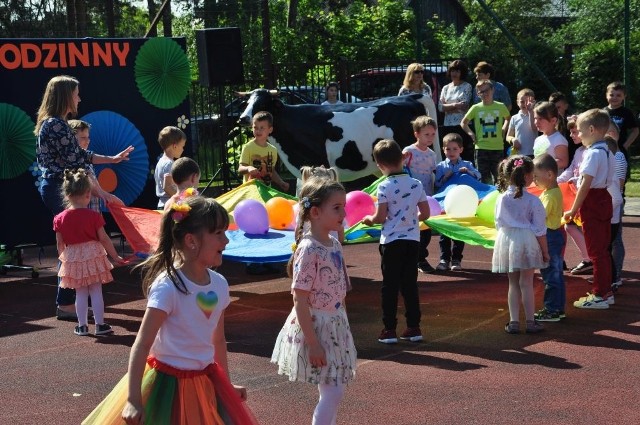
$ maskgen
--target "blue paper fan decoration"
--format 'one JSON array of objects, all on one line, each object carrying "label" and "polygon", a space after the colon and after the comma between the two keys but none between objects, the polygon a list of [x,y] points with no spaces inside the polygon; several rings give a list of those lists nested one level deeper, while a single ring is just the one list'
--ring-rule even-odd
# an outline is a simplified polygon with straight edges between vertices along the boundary
[{"label": "blue paper fan decoration", "polygon": [[90,136],[91,140],[89,149],[98,154],[110,156],[116,155],[130,145],[135,148],[129,155],[129,160],[114,164],[100,164],[94,166],[99,182],[102,176],[115,176],[114,188],[102,187],[117,196],[128,206],[136,200],[143,190],[149,175],[149,160],[147,148],[143,137],[135,125],[122,115],[111,111],[97,111],[84,115],[81,119],[91,124]]}]

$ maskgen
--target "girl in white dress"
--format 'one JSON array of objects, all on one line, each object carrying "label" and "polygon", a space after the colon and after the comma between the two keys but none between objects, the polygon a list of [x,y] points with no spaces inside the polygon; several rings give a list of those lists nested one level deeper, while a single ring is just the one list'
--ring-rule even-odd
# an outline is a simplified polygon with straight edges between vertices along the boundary
[{"label": "girl in white dress", "polygon": [[533,280],[535,269],[546,268],[549,260],[546,237],[546,215],[545,210],[539,198],[527,192],[526,187],[533,182],[533,162],[528,156],[516,155],[506,159],[499,165],[499,174],[498,189],[501,193],[496,202],[495,213],[497,234],[493,252],[492,267],[493,272],[508,274],[509,285],[508,300],[510,320],[505,327],[505,332],[513,334],[520,332],[519,314],[521,301],[525,311],[527,333],[536,333],[543,330],[543,326],[534,320],[535,304],[533,288]]},{"label": "girl in white dress", "polygon": [[[338,406],[344,395],[345,385],[355,377],[356,361],[356,352],[344,304],[347,290],[351,289],[340,244],[329,232],[341,229],[345,214],[346,192],[340,183],[324,178],[310,178],[301,189],[300,207],[296,231],[295,251],[288,265],[288,271],[292,279],[293,308],[277,338],[271,361],[278,365],[278,373],[288,375],[290,380],[310,383],[318,386],[320,398],[313,415],[312,425],[336,425]],[[305,233],[303,229],[306,222],[310,222],[310,231]]]}]

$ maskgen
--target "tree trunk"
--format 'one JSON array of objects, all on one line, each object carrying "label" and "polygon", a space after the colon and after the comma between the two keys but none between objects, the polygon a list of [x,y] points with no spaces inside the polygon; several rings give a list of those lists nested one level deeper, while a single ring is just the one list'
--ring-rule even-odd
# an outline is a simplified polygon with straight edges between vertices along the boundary
[{"label": "tree trunk", "polygon": [[75,12],[75,0],[66,0],[67,29],[68,33],[67,35],[71,37],[76,37],[75,31],[76,27]]},{"label": "tree trunk", "polygon": [[296,27],[297,16],[299,0],[289,0],[288,19],[287,24],[288,28],[292,29]]},{"label": "tree trunk", "polygon": [[270,30],[269,0],[261,0],[262,26],[263,44],[262,42],[263,50],[263,65],[266,88],[275,88],[275,80],[273,71]]},{"label": "tree trunk", "polygon": [[87,37],[87,9],[86,0],[75,0],[75,5],[76,25],[77,23],[76,30],[76,37]]},{"label": "tree trunk", "polygon": [[105,0],[105,9],[107,28],[109,37],[116,37],[115,30],[115,21],[114,0]]},{"label": "tree trunk", "polygon": [[[157,12],[157,10],[156,5],[154,0],[147,0],[147,4],[149,13],[149,23],[151,24]],[[148,32],[149,37],[157,37],[157,29],[154,25],[154,27],[150,28]]]},{"label": "tree trunk", "polygon": [[163,13],[163,19],[162,17],[163,25],[163,33],[165,37],[171,37],[172,35],[172,20],[171,5],[171,1],[168,1]]}]

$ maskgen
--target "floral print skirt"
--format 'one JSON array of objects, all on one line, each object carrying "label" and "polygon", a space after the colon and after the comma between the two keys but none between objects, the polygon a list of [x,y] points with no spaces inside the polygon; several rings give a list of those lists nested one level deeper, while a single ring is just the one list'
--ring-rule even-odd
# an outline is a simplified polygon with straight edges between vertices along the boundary
[{"label": "floral print skirt", "polygon": [[334,312],[314,309],[310,309],[315,332],[324,349],[327,362],[326,366],[318,367],[312,366],[309,361],[308,346],[305,342],[305,337],[298,323],[295,310],[291,312],[277,338],[271,361],[278,365],[278,373],[289,376],[290,381],[298,381],[316,384],[344,384],[354,379],[356,366],[356,352],[346,312],[342,307]]}]

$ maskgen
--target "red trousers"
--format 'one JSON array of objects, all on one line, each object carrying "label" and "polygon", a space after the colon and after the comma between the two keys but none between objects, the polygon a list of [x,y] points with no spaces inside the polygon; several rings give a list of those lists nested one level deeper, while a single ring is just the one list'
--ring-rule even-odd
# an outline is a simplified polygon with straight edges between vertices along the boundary
[{"label": "red trousers", "polygon": [[593,280],[592,293],[603,298],[611,289],[611,258],[608,249],[608,245],[610,240],[612,209],[612,198],[606,189],[595,189],[591,188],[579,211],[587,249],[590,259],[593,263]]}]

